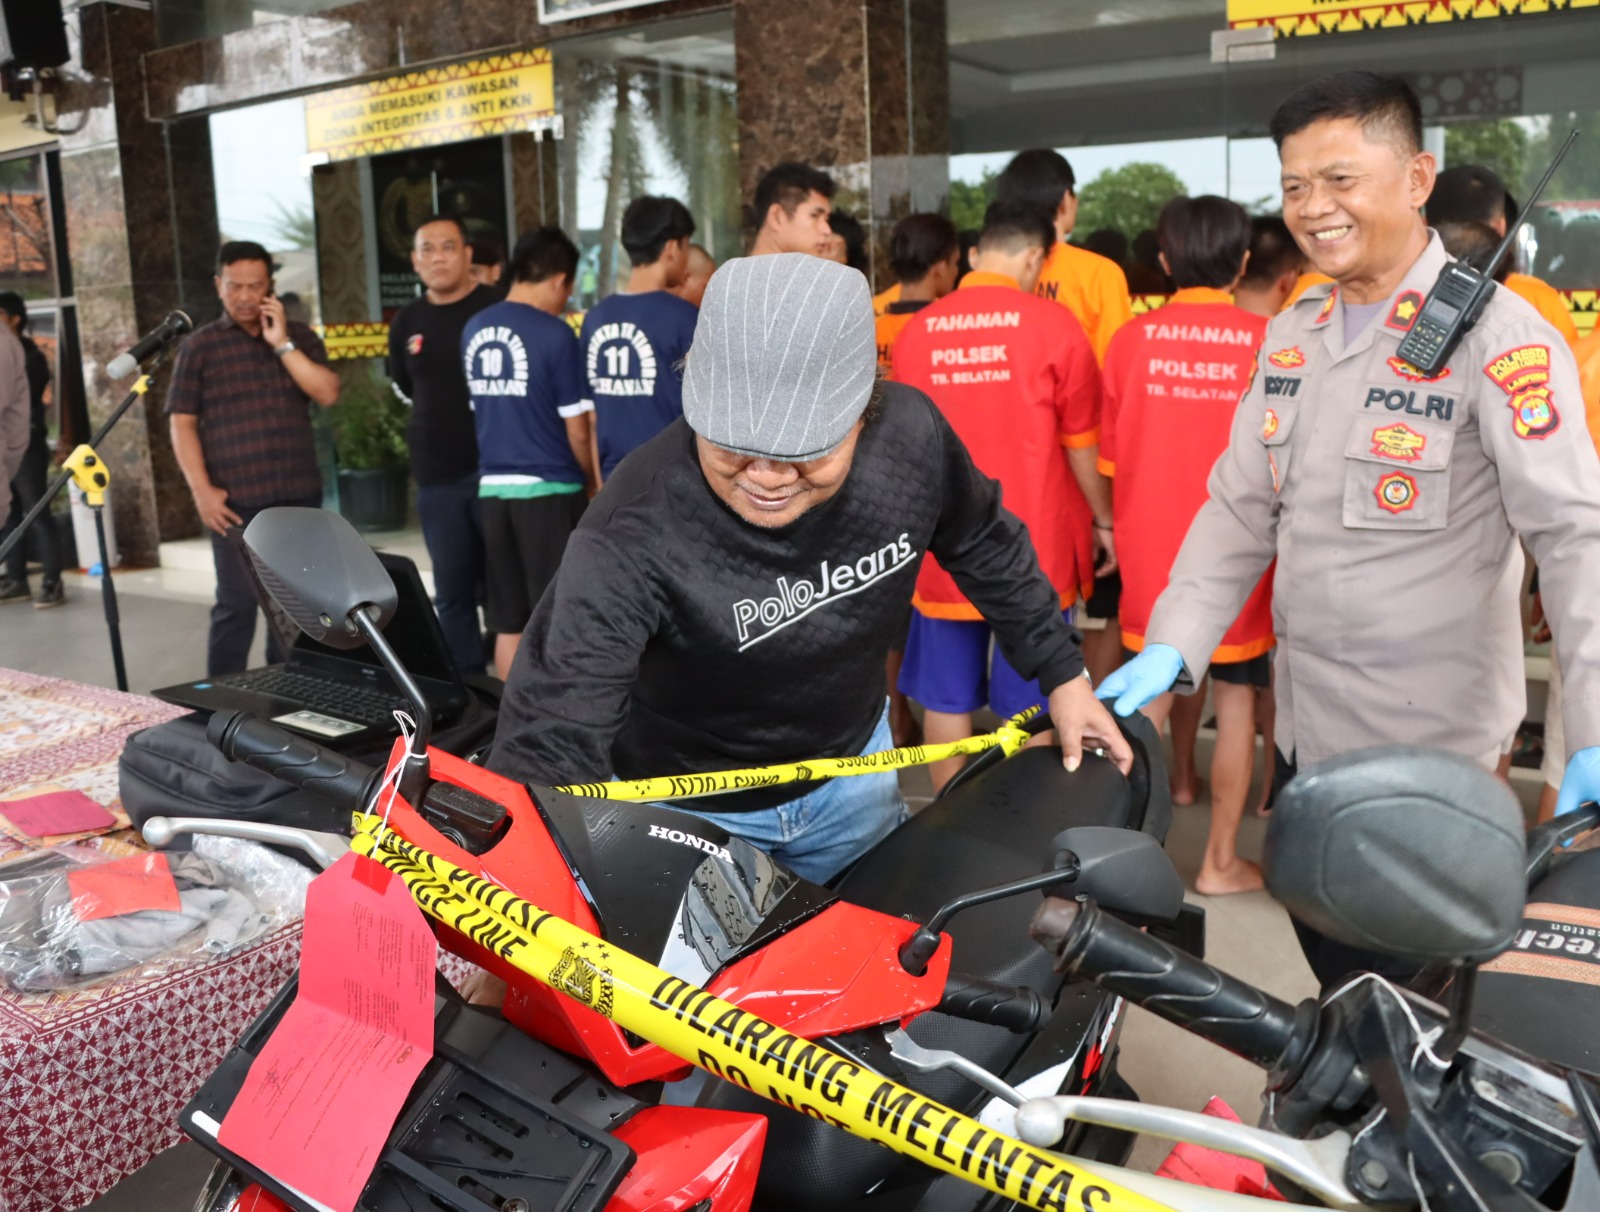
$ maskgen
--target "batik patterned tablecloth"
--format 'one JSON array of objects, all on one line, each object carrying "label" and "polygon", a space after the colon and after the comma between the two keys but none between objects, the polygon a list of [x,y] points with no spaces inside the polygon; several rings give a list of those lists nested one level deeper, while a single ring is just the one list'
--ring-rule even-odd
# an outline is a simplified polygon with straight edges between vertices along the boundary
[{"label": "batik patterned tablecloth", "polygon": [[[225,958],[151,975],[115,976],[78,989],[23,995],[0,989],[0,1212],[52,1212],[80,1208],[179,1139],[177,1113],[298,963],[300,927],[296,922]],[[154,699],[0,669],[0,799],[58,788],[78,789],[110,809],[125,827],[117,790],[117,758],[129,733],[183,713]],[[0,818],[0,862],[41,844],[24,838]],[[91,844],[114,853],[137,845],[130,830],[125,829],[92,839]]]}]

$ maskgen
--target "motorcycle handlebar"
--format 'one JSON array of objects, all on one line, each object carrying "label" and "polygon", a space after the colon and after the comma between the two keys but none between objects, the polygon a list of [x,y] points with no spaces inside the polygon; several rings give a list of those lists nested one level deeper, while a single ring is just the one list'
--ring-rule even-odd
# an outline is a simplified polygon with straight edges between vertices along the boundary
[{"label": "motorcycle handlebar", "polygon": [[947,979],[943,997],[936,1009],[940,1012],[972,1021],[1003,1027],[1018,1034],[1030,1034],[1039,1030],[1050,1017],[1051,1006],[1040,994],[1029,988],[1003,984],[963,974],[951,973]]},{"label": "motorcycle handlebar", "polygon": [[1158,938],[1109,916],[1093,903],[1047,898],[1030,927],[1030,935],[1056,957],[1056,969],[1064,974],[1079,975],[1270,1071],[1295,1065],[1309,1037],[1314,1020],[1291,1005],[1242,982]]},{"label": "motorcycle handlebar", "polygon": [[307,738],[297,736],[246,711],[214,712],[207,728],[207,738],[229,760],[240,761],[292,785],[307,790],[352,813],[367,806],[383,772],[328,749]]}]

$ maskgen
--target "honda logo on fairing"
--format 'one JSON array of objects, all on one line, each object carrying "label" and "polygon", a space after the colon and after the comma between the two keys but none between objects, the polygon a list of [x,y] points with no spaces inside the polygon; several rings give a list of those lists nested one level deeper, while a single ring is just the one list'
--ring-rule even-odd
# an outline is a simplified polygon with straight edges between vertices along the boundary
[{"label": "honda logo on fairing", "polygon": [[662,838],[675,843],[692,847],[731,863],[731,855],[727,849],[708,840],[680,830],[670,829],[660,825],[651,825],[648,836]]}]

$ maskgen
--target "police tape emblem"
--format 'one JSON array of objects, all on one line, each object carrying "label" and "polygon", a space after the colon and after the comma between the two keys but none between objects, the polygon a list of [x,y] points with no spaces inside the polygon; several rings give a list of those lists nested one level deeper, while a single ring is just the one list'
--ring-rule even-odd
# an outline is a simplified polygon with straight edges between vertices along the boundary
[{"label": "police tape emblem", "polygon": [[1396,356],[1392,356],[1387,359],[1387,364],[1396,375],[1411,382],[1436,382],[1448,377],[1452,370],[1448,367],[1441,369],[1439,373],[1431,376],[1427,375],[1418,368]]},{"label": "police tape emblem", "polygon": [[579,955],[572,947],[566,947],[550,974],[547,982],[556,990],[608,1017],[612,1014],[613,992],[612,978],[609,970],[603,970],[587,957]]},{"label": "police tape emblem", "polygon": [[1375,489],[1375,495],[1380,507],[1391,514],[1398,514],[1409,510],[1414,507],[1419,491],[1416,481],[1411,476],[1404,473],[1393,472],[1384,475],[1379,481]]},{"label": "police tape emblem", "polygon": [[1264,441],[1269,440],[1278,432],[1280,421],[1274,409],[1269,408],[1265,411],[1262,429],[1262,437]]},{"label": "police tape emblem", "polygon": [[1268,355],[1267,361],[1274,366],[1287,369],[1299,368],[1305,365],[1306,359],[1304,354],[1297,345],[1275,351]]},{"label": "police tape emblem", "polygon": [[1547,345],[1531,344],[1509,350],[1497,356],[1484,368],[1485,374],[1510,396],[1508,406],[1512,409],[1514,434],[1522,440],[1542,439],[1557,431],[1561,423],[1550,388],[1551,351]]},{"label": "police tape emblem", "polygon": [[1398,461],[1415,462],[1419,460],[1426,445],[1426,437],[1404,424],[1396,424],[1374,430],[1371,436],[1373,443],[1371,450],[1373,455]]}]

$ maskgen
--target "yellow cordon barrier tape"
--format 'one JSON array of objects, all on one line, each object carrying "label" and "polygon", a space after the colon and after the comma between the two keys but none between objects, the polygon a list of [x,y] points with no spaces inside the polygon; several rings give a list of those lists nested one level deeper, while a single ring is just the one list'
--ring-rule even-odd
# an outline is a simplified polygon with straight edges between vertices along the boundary
[{"label": "yellow cordon barrier tape", "polygon": [[410,844],[382,826],[379,817],[358,814],[351,848],[376,860],[404,880],[422,910],[529,975],[717,1077],[1042,1212],[1176,1212],[1169,1206],[1128,1190],[1060,1156],[1036,1149],[875,1073],[826,1046],[796,1036],[516,897],[509,891]]},{"label": "yellow cordon barrier tape", "polygon": [[1022,726],[1041,711],[1036,705],[1008,719],[994,732],[943,744],[906,747],[850,757],[813,759],[804,762],[708,773],[578,784],[554,788],[564,793],[591,798],[627,801],[652,801],[698,797],[790,784],[892,771],[999,748],[1009,757],[1032,739]]}]

